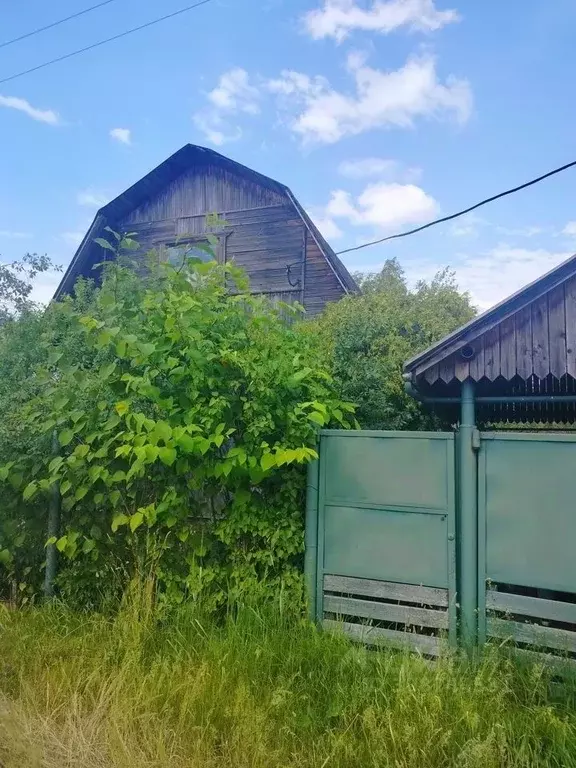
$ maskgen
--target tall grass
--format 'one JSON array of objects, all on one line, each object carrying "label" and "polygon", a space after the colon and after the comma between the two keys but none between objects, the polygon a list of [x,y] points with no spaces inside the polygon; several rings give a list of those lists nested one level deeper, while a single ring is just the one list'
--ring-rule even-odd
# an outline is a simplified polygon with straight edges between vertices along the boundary
[{"label": "tall grass", "polygon": [[318,631],[309,624],[286,614],[245,609],[218,624],[189,605],[170,615],[157,616],[146,599],[129,600],[115,618],[76,615],[57,605],[40,609],[0,612],[0,765],[4,768],[283,768],[290,766],[322,768],[433,768],[438,767],[479,768],[576,766],[576,713],[571,707],[572,691],[556,701],[549,699],[547,674],[539,667],[519,668],[496,653],[473,665],[451,657],[430,666],[423,659],[387,650],[369,651]]}]

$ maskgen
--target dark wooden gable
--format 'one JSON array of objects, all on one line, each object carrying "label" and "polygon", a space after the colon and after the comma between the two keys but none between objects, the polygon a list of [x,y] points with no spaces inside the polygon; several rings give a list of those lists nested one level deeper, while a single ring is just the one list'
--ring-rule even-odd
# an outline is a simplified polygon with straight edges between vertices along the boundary
[{"label": "dark wooden gable", "polygon": [[232,260],[245,269],[250,280],[251,290],[288,303],[299,301],[312,315],[322,310],[325,304],[357,289],[353,280],[288,188],[211,150],[187,145],[128,190],[102,209],[80,247],[56,295],[71,290],[75,278],[81,275],[89,275],[92,265],[101,259],[101,252],[93,238],[101,235],[106,225],[118,231],[132,231],[144,252],[190,238],[201,238],[206,232],[206,214],[217,213],[226,221],[224,254],[227,261]]},{"label": "dark wooden gable", "polygon": [[568,376],[576,379],[576,255],[547,274],[406,363],[405,372],[413,381],[431,385],[461,382],[469,378],[476,382],[548,380],[552,377],[558,381]]}]

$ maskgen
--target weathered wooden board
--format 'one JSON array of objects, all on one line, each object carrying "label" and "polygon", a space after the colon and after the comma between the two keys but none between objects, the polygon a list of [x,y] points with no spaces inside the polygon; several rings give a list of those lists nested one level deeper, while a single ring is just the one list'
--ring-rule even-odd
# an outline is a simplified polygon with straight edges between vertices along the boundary
[{"label": "weathered wooden board", "polygon": [[486,594],[486,608],[515,615],[533,617],[548,620],[576,624],[576,604],[538,598],[488,590]]},{"label": "weathered wooden board", "polygon": [[371,579],[366,579],[329,575],[325,575],[324,580],[324,590],[328,592],[335,592],[347,595],[355,595],[413,603],[419,605],[447,607],[449,603],[448,598],[448,591],[444,589],[383,581]]},{"label": "weathered wooden board", "polygon": [[564,676],[574,677],[576,674],[576,659],[568,657],[556,656],[549,653],[541,653],[525,649],[514,649],[514,655],[520,659],[533,664],[539,664],[550,669],[555,673]]},{"label": "weathered wooden board", "polygon": [[342,286],[318,246],[312,238],[308,236],[306,244],[305,289],[304,302],[308,316],[312,316],[322,311],[326,303],[330,301],[337,301],[344,293]]},{"label": "weathered wooden board", "polygon": [[412,626],[448,629],[448,614],[446,610],[435,610],[403,605],[397,605],[353,598],[325,595],[323,603],[325,613],[332,613],[338,616],[351,616],[384,621]]},{"label": "weathered wooden board", "polygon": [[500,375],[500,336],[499,327],[497,326],[484,334],[480,342],[484,349],[484,374],[491,382]]},{"label": "weathered wooden board", "polygon": [[324,628],[333,632],[341,632],[353,639],[369,645],[391,645],[402,648],[413,650],[422,654],[432,656],[439,656],[442,650],[442,642],[438,637],[421,635],[415,633],[403,632],[347,622],[340,622],[326,619],[322,622]]},{"label": "weathered wooden board", "polygon": [[567,359],[567,373],[576,378],[576,276],[566,282],[565,287],[565,309],[566,331]]},{"label": "weathered wooden board", "polygon": [[455,361],[453,356],[443,359],[439,364],[439,370],[438,374],[439,378],[446,383],[450,383],[454,379],[455,375]]},{"label": "weathered wooden board", "polygon": [[481,343],[474,345],[475,352],[475,356],[470,362],[470,377],[476,381],[480,380],[485,374],[485,345],[481,341]]},{"label": "weathered wooden board", "polygon": [[135,223],[217,212],[242,210],[283,203],[285,198],[276,192],[217,166],[205,166],[188,169],[143,204],[130,213],[127,219],[127,223]]},{"label": "weathered wooden board", "polygon": [[487,621],[487,635],[493,637],[533,645],[539,648],[553,648],[558,650],[576,652],[576,632],[533,624],[524,624],[524,623],[489,617]]},{"label": "weathered wooden board", "polygon": [[516,374],[526,379],[532,375],[533,370],[532,347],[532,319],[530,305],[516,313],[515,318],[516,367]]},{"label": "weathered wooden board", "polygon": [[548,293],[549,358],[550,372],[558,378],[565,373],[567,368],[566,323],[564,285],[561,284]]},{"label": "weathered wooden board", "polygon": [[503,320],[499,327],[500,343],[500,353],[499,374],[510,381],[516,374],[516,348],[515,325],[515,318],[512,316]]}]

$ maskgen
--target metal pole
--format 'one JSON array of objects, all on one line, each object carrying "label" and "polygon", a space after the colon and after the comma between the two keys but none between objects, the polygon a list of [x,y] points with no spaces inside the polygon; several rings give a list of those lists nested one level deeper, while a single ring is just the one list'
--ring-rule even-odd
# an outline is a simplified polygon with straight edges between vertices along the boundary
[{"label": "metal pole", "polygon": [[307,483],[305,529],[305,547],[304,570],[307,596],[308,614],[312,621],[316,620],[317,559],[318,541],[318,497],[319,475],[319,460],[312,460],[307,467]]},{"label": "metal pole", "polygon": [[[58,538],[60,525],[60,495],[58,483],[54,483],[50,490],[50,494],[48,514],[48,539],[53,538]],[[57,551],[55,543],[51,543],[46,546],[46,562],[44,586],[44,595],[47,600],[51,599],[54,595],[54,583],[57,571]],[[59,443],[56,430],[54,430],[52,438],[52,453],[54,457],[58,455],[59,451]]]},{"label": "metal pole", "polygon": [[474,446],[475,418],[474,385],[470,379],[462,383],[461,396],[461,416],[459,430],[459,471],[460,479],[459,534],[460,570],[459,575],[460,630],[461,644],[470,654],[477,644],[478,621],[477,606],[478,589],[477,585],[478,539],[477,470],[477,459]]}]

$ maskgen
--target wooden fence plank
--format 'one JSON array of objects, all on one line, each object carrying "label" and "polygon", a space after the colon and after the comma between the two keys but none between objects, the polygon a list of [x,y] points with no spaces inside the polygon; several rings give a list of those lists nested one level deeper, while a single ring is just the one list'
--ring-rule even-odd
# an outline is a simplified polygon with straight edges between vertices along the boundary
[{"label": "wooden fence plank", "polygon": [[576,651],[576,632],[530,624],[494,618],[487,618],[487,635],[506,640],[511,640],[536,646],[540,648],[552,648],[565,651]]},{"label": "wooden fence plank", "polygon": [[376,645],[389,644],[413,650],[431,656],[439,656],[442,648],[441,640],[437,637],[420,635],[413,633],[391,630],[346,622],[341,622],[330,620],[323,620],[323,626],[326,630],[334,632],[342,632],[353,639],[366,644]]},{"label": "wooden fence plank", "polygon": [[324,591],[338,592],[348,595],[357,595],[415,603],[419,605],[428,605],[444,607],[448,607],[448,591],[444,589],[374,580],[330,575],[325,575],[324,580]]},{"label": "wooden fence plank", "polygon": [[409,626],[428,627],[444,629],[448,629],[448,612],[444,610],[434,610],[408,606],[374,602],[366,600],[324,595],[324,612],[333,613],[339,616],[352,616],[405,624]]},{"label": "wooden fence plank", "polygon": [[488,590],[486,594],[486,608],[517,615],[521,615],[549,620],[576,624],[576,604],[567,603],[559,601],[549,600]]},{"label": "wooden fence plank", "polygon": [[576,676],[576,659],[566,658],[545,653],[541,653],[525,649],[514,649],[514,655],[523,660],[531,663],[543,665],[560,674],[571,677]]}]

